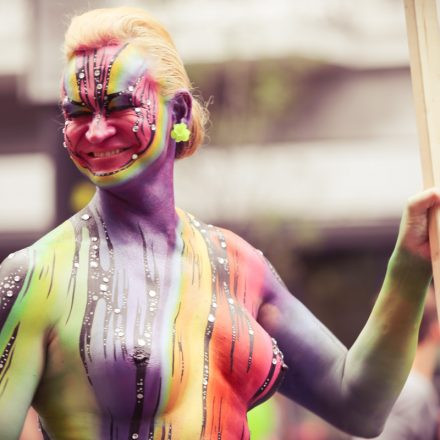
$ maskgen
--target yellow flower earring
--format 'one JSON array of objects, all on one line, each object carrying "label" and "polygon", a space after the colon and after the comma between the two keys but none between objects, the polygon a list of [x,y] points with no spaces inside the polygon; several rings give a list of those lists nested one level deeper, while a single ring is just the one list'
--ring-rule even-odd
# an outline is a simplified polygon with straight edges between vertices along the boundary
[{"label": "yellow flower earring", "polygon": [[187,126],[185,122],[180,122],[182,123],[175,123],[171,132],[171,138],[175,140],[177,142],[185,142],[189,140],[190,136],[190,131]]}]

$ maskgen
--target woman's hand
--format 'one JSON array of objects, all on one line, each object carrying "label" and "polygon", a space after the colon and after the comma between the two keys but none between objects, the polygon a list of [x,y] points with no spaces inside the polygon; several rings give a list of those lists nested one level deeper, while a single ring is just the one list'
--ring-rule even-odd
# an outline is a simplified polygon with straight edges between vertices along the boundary
[{"label": "woman's hand", "polygon": [[430,260],[430,249],[428,228],[429,212],[431,208],[435,208],[440,206],[440,189],[433,187],[417,194],[409,198],[408,202],[402,217],[396,247],[398,249],[403,249],[414,255],[418,256],[426,260]]}]

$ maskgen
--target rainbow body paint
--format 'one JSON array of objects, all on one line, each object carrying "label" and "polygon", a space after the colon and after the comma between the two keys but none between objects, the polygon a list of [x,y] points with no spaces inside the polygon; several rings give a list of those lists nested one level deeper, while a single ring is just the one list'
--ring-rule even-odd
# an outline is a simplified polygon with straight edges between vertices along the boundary
[{"label": "rainbow body paint", "polygon": [[[190,215],[179,210],[174,246],[170,249],[139,227],[136,238],[139,247],[124,248],[110,221],[107,225],[98,209],[90,206],[31,247],[6,260],[1,272],[0,294],[4,305],[2,315],[0,388],[3,397],[18,406],[29,404],[20,399],[21,379],[8,373],[17,369],[17,362],[31,363],[33,373],[26,376],[32,381],[39,377],[34,402],[50,439],[232,439],[249,438],[246,420],[247,410],[267,398],[277,387],[283,375],[284,361],[275,343],[255,320],[262,298],[266,262],[260,254],[233,234],[198,221]],[[34,359],[32,344],[47,341],[44,371],[42,359]],[[30,340],[21,336],[32,329],[37,334]]]}]

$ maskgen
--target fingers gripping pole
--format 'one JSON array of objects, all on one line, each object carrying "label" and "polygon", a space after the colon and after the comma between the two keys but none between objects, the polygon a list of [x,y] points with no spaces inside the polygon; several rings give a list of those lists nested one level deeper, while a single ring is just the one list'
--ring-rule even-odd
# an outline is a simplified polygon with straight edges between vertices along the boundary
[{"label": "fingers gripping pole", "polygon": [[[404,0],[407,27],[411,73],[419,138],[424,188],[435,186],[440,187],[440,39],[439,0]],[[429,235],[436,297],[437,309],[440,314],[440,212],[438,208],[430,212],[429,229]]]}]

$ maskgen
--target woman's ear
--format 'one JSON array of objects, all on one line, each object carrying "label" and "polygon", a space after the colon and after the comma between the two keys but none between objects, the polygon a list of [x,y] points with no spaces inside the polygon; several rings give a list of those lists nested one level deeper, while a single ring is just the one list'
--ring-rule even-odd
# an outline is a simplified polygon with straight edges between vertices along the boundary
[{"label": "woman's ear", "polygon": [[172,99],[172,110],[173,114],[174,122],[178,123],[183,122],[189,123],[191,119],[192,111],[192,97],[190,93],[186,90],[181,90],[176,93]]}]

